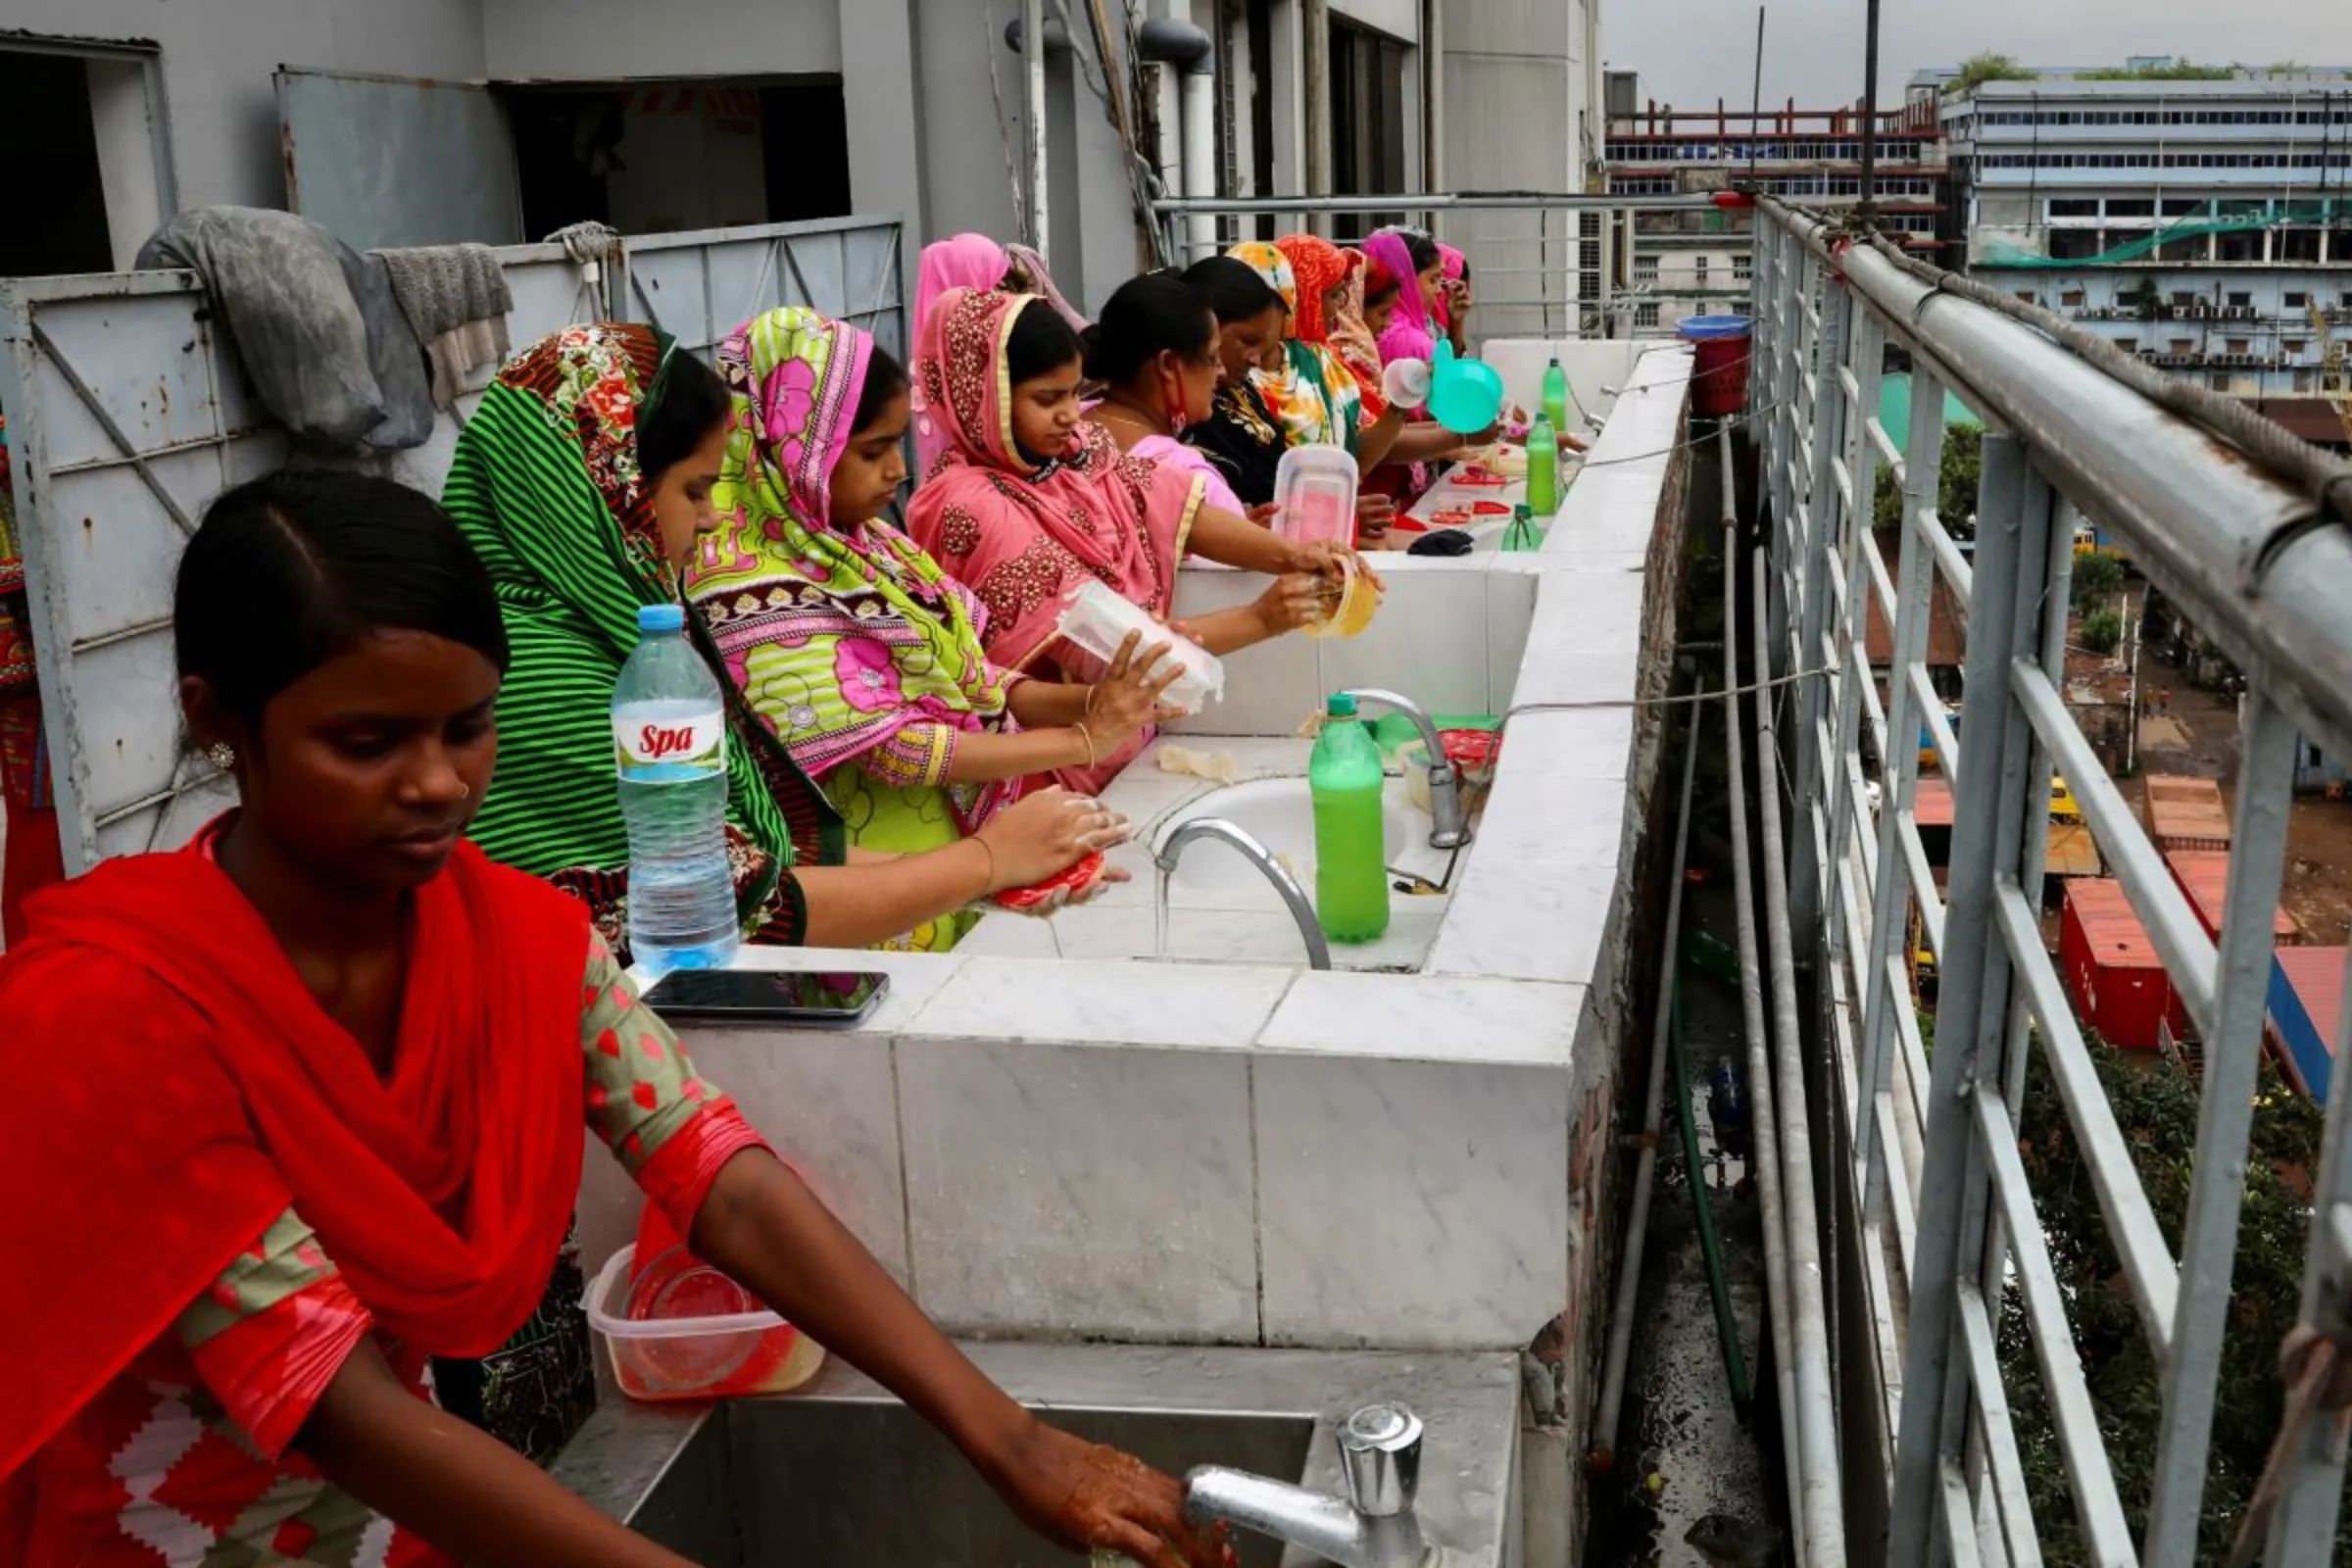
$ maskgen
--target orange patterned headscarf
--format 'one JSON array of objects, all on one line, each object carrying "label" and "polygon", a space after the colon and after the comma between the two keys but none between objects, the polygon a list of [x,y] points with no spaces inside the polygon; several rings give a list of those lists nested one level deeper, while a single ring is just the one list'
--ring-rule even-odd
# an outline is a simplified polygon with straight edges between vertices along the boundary
[{"label": "orange patterned headscarf", "polygon": [[1310,343],[1328,343],[1331,325],[1324,306],[1327,294],[1348,279],[1351,270],[1347,254],[1320,236],[1300,232],[1275,241],[1276,247],[1291,263],[1296,281],[1296,300],[1291,335]]}]

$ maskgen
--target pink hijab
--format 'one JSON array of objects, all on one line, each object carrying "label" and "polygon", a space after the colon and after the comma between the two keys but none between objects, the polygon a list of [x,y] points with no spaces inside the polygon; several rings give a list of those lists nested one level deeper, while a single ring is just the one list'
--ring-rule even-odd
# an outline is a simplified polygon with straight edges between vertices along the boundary
[{"label": "pink hijab", "polygon": [[[936,305],[950,290],[1006,291],[1015,269],[1029,281],[1029,291],[1043,296],[1075,328],[1084,329],[1086,319],[1058,293],[1046,270],[1043,258],[1026,245],[1004,246],[982,234],[966,232],[925,247],[919,262],[915,316],[912,323],[916,342],[921,343]],[[929,476],[951,442],[940,420],[934,417],[917,384],[912,405],[916,458],[914,476],[918,483]]]},{"label": "pink hijab", "polygon": [[1400,282],[1396,304],[1388,326],[1380,334],[1378,344],[1384,366],[1401,359],[1430,360],[1434,354],[1433,316],[1404,238],[1394,232],[1382,231],[1367,238],[1363,246],[1366,255],[1381,262]]},{"label": "pink hijab", "polygon": [[[927,400],[949,443],[937,469],[911,494],[907,531],[947,571],[972,589],[987,611],[983,642],[993,664],[1027,671],[1046,662],[1075,681],[1101,678],[1100,663],[1056,639],[1063,598],[1091,576],[1155,614],[1167,614],[1184,541],[1203,500],[1203,482],[1196,474],[1123,454],[1102,425],[1083,421],[1071,448],[1039,466],[1020,452],[1014,439],[1005,366],[1006,346],[1018,314],[1038,298],[953,288],[926,319],[913,372],[916,396]],[[1086,794],[1108,782],[1150,738],[1150,732],[1092,769],[1063,770],[1059,781]]]},{"label": "pink hijab", "polygon": [[[1465,253],[1448,244],[1438,242],[1443,277],[1449,281],[1459,282],[1466,275],[1467,266]],[[1442,294],[1432,304],[1432,314],[1435,324],[1439,329],[1449,332],[1452,325],[1450,301],[1447,296]]]}]

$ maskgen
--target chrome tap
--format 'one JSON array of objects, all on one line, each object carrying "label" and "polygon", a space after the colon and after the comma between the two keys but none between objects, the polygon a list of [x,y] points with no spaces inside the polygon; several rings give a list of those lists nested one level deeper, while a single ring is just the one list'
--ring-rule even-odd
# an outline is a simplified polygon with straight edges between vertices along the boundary
[{"label": "chrome tap", "polygon": [[1472,835],[1463,816],[1455,765],[1446,757],[1442,741],[1433,719],[1424,709],[1404,696],[1382,689],[1358,689],[1344,694],[1360,704],[1371,703],[1396,710],[1414,721],[1426,754],[1433,827],[1428,841],[1433,850],[1453,851],[1468,845]]},{"label": "chrome tap", "polygon": [[1297,880],[1264,844],[1229,820],[1201,816],[1180,824],[1155,848],[1153,858],[1158,870],[1156,918],[1163,933],[1166,926],[1170,880],[1186,848],[1200,839],[1215,839],[1230,845],[1259,868],[1288,906],[1306,947],[1310,968],[1328,971],[1332,966],[1329,948],[1312,904]]},{"label": "chrome tap", "polygon": [[1192,1469],[1185,1481],[1187,1516],[1198,1524],[1219,1519],[1312,1552],[1344,1568],[1421,1568],[1433,1558],[1414,1512],[1423,1423],[1401,1404],[1384,1403],[1359,1408],[1342,1424],[1338,1436],[1342,1471],[1348,1494],[1345,1499],[1226,1467],[1206,1466]]}]

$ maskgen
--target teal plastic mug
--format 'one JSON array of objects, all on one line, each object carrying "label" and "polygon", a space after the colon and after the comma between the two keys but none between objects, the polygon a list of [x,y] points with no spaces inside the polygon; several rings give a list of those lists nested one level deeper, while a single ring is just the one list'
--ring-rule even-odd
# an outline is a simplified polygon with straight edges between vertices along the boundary
[{"label": "teal plastic mug", "polygon": [[1483,361],[1473,358],[1456,358],[1449,343],[1440,341],[1434,350],[1428,407],[1430,416],[1446,428],[1464,435],[1481,432],[1497,422],[1503,400],[1503,383],[1499,372]]}]

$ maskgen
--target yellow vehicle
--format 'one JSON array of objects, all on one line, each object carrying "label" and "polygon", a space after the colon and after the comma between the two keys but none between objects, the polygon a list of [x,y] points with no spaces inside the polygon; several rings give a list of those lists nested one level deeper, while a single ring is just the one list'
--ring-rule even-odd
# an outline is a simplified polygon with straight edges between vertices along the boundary
[{"label": "yellow vehicle", "polygon": [[1909,934],[1914,994],[1921,1004],[1932,1004],[1936,996],[1937,972],[1936,956],[1926,938],[1924,919],[1915,901],[1911,906]]},{"label": "yellow vehicle", "polygon": [[2049,816],[2054,823],[2081,823],[2082,812],[2063,775],[2052,774],[2050,790]]}]

